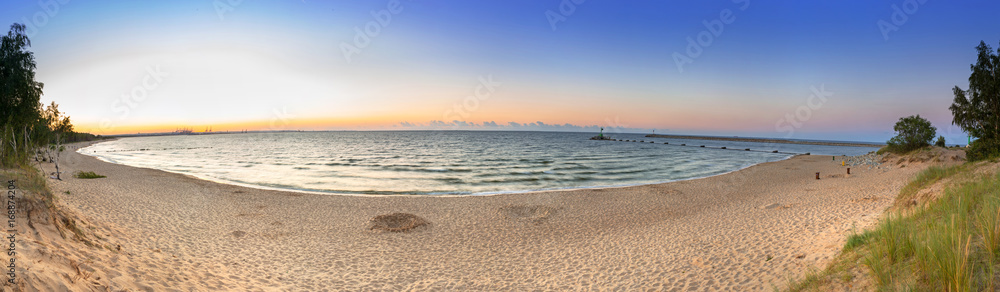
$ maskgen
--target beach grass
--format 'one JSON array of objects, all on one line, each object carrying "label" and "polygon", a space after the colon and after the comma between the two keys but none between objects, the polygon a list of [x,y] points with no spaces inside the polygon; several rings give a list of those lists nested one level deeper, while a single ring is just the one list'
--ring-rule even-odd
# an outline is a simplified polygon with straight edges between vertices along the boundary
[{"label": "beach grass", "polygon": [[11,181],[15,181],[16,189],[27,192],[22,192],[24,200],[43,203],[47,208],[54,208],[54,203],[55,197],[48,186],[45,177],[36,169],[31,166],[24,166],[17,168],[4,169],[0,172],[0,176],[4,182]]},{"label": "beach grass", "polygon": [[811,291],[826,290],[835,283],[850,286],[851,278],[843,276],[853,271],[861,272],[871,278],[872,290],[887,291],[972,291],[993,290],[997,289],[996,280],[997,259],[1000,254],[1000,174],[984,175],[975,173],[978,164],[966,164],[949,168],[931,167],[917,175],[901,192],[900,196],[914,194],[938,181],[951,177],[956,178],[939,199],[928,203],[926,207],[906,212],[889,212],[874,230],[849,236],[842,252],[825,270],[817,273],[808,273],[801,278],[790,282],[786,288],[790,291]]},{"label": "beach grass", "polygon": [[[5,169],[0,170],[0,178],[4,181],[14,181],[16,193],[21,195],[16,198],[18,204],[28,214],[35,212],[42,212],[43,216],[62,224],[52,224],[64,239],[68,230],[74,238],[88,245],[92,245],[88,233],[82,227],[76,217],[59,208],[56,203],[57,197],[51,190],[44,175],[38,170],[31,166],[23,166],[19,168]],[[26,218],[29,226],[33,226],[30,214]],[[105,177],[91,172],[86,176]]]},{"label": "beach grass", "polygon": [[74,176],[81,179],[89,179],[104,178],[107,176],[96,174],[95,172],[91,171],[83,172],[85,171],[80,171],[76,173],[75,172]]},{"label": "beach grass", "polygon": [[856,247],[865,244],[870,238],[874,236],[872,232],[865,232],[861,233],[855,233],[849,236],[846,243],[842,250],[844,252],[852,250]]},{"label": "beach grass", "polygon": [[899,204],[903,204],[913,199],[918,192],[935,183],[944,179],[948,179],[957,174],[967,174],[969,173],[968,169],[970,164],[963,164],[949,167],[936,166],[932,166],[921,172],[901,190],[896,199],[897,206]]}]

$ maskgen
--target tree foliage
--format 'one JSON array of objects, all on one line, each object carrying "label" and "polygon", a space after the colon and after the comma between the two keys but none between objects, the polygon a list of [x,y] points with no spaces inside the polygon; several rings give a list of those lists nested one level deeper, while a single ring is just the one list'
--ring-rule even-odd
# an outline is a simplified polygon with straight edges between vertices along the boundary
[{"label": "tree foliage", "polygon": [[971,145],[968,155],[970,160],[979,160],[1000,154],[1000,49],[994,53],[993,49],[983,41],[976,47],[978,54],[976,63],[970,65],[972,72],[969,78],[969,90],[962,90],[959,86],[954,87],[954,103],[949,107],[953,115],[953,123],[961,128],[971,136],[978,139]]},{"label": "tree foliage", "polygon": [[70,118],[58,109],[58,105],[54,101],[46,108],[40,102],[43,84],[34,80],[36,64],[33,53],[27,50],[30,45],[30,41],[25,33],[25,25],[14,23],[6,36],[0,37],[0,166],[12,166],[25,163],[40,149],[48,149],[48,145],[77,140],[93,138],[94,135],[74,133]]},{"label": "tree foliage", "polygon": [[887,142],[888,150],[898,153],[904,153],[921,148],[929,146],[936,133],[936,128],[932,126],[929,121],[917,115],[902,118],[895,124],[894,129],[898,134]]},{"label": "tree foliage", "polygon": [[935,146],[942,147],[947,147],[945,138],[943,136],[939,136],[935,143]]},{"label": "tree foliage", "polygon": [[33,54],[25,49],[31,44],[24,31],[26,27],[22,24],[13,24],[9,33],[0,40],[0,117],[4,117],[3,124],[18,128],[33,122],[40,116],[40,97],[42,93],[43,84],[34,80],[35,75],[34,70],[36,66]]}]

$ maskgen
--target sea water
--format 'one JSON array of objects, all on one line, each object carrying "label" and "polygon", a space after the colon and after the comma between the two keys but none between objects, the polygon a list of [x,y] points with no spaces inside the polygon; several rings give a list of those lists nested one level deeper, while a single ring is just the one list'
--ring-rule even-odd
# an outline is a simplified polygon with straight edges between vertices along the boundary
[{"label": "sea water", "polygon": [[[394,194],[430,195],[472,195],[559,189],[637,185],[705,177],[735,171],[755,164],[785,159],[796,153],[810,152],[815,155],[858,155],[873,151],[877,148],[653,138],[647,138],[642,134],[609,134],[612,138],[647,141],[643,143],[588,140],[592,133],[467,131],[350,131],[346,132],[292,132],[130,137],[96,144],[78,151],[109,162],[186,174],[214,181],[266,188],[337,194],[389,195]],[[745,147],[762,151],[744,151]]]}]

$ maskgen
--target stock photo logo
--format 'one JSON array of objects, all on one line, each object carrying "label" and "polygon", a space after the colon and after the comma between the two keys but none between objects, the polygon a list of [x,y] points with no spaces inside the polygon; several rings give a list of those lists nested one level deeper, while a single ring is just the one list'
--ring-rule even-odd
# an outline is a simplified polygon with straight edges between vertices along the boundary
[{"label": "stock photo logo", "polygon": [[246,0],[213,0],[212,4],[218,16],[220,21],[225,20],[225,14],[236,10],[236,8],[242,4]]},{"label": "stock photo logo", "polygon": [[72,0],[49,0],[45,1],[39,1],[37,2],[40,9],[29,17],[22,17],[21,21],[26,27],[25,32],[28,37],[34,37],[39,31],[43,27],[49,23],[50,19],[55,18],[60,11],[63,5],[67,4]]},{"label": "stock photo logo", "polygon": [[902,7],[896,4],[892,4],[890,7],[892,11],[888,21],[881,19],[876,22],[876,24],[885,41],[889,41],[890,33],[898,31],[900,27],[904,25],[909,21],[910,17],[916,14],[921,6],[925,4],[928,0],[906,0],[901,3]]},{"label": "stock photo logo", "polygon": [[355,35],[351,44],[343,40],[340,44],[341,51],[345,60],[349,64],[353,62],[353,57],[358,54],[362,53],[364,49],[368,47],[374,39],[380,35],[383,29],[387,28],[392,22],[394,15],[400,14],[404,8],[400,0],[390,0],[384,9],[370,11],[372,20],[366,23],[362,27],[354,26]]},{"label": "stock photo logo", "polygon": [[164,80],[164,78],[170,75],[168,72],[162,71],[160,65],[155,65],[145,67],[146,74],[141,78],[141,82],[133,87],[111,103],[112,112],[118,114],[118,118],[114,120],[110,118],[105,118],[100,121],[99,127],[102,132],[108,132],[114,129],[115,125],[115,121],[124,121],[129,117],[132,111],[137,109],[143,102],[147,100],[149,93],[157,89]]},{"label": "stock photo logo", "polygon": [[[493,80],[493,75],[488,75],[486,76],[480,76],[478,79],[480,84],[477,85],[472,95],[467,96],[460,101],[455,103],[452,108],[445,110],[442,116],[444,121],[463,121],[468,118],[471,114],[479,109],[480,103],[489,99],[502,84],[502,83]],[[453,128],[459,126],[457,124],[453,126]]]},{"label": "stock photo logo", "polygon": [[545,16],[553,32],[557,30],[557,25],[558,23],[567,21],[568,18],[576,12],[579,5],[583,4],[588,0],[562,0],[555,11],[550,9],[545,11]]},{"label": "stock photo logo", "polygon": [[281,107],[280,111],[276,108],[272,110],[272,116],[269,120],[269,130],[285,130],[287,126],[291,123],[294,118],[297,116],[289,113],[286,107]]},{"label": "stock photo logo", "polygon": [[[687,44],[683,53],[675,51],[672,56],[679,73],[684,73],[684,66],[692,63],[704,53],[705,49],[711,46],[723,33],[727,25],[733,24],[736,20],[736,15],[734,11],[728,8],[721,10],[718,14],[718,18],[701,21],[704,28],[693,37],[690,36],[686,38]],[[737,4],[738,11],[744,11],[750,7],[750,0],[732,0],[732,3]]]},{"label": "stock photo logo", "polygon": [[775,132],[785,132],[784,138],[789,138],[793,137],[796,129],[802,128],[807,121],[811,118],[814,112],[822,108],[824,104],[828,101],[828,97],[832,97],[835,93],[825,90],[825,84],[821,84],[818,88],[814,86],[809,87],[812,93],[806,100],[806,104],[798,107],[793,113],[788,113],[782,118],[775,123]]}]

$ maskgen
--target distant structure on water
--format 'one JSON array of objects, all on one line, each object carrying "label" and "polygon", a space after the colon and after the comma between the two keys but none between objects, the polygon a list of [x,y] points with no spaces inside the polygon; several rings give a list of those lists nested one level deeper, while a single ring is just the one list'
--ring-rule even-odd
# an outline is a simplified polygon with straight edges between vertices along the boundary
[{"label": "distant structure on water", "polygon": [[603,135],[603,127],[601,127],[600,130],[600,132],[598,136],[591,137],[590,140],[611,140],[611,138],[604,136]]}]

